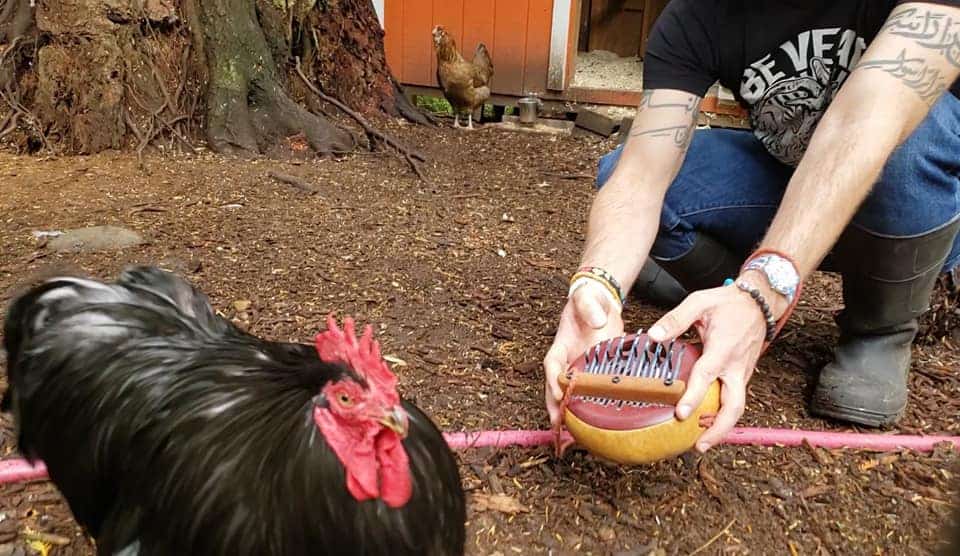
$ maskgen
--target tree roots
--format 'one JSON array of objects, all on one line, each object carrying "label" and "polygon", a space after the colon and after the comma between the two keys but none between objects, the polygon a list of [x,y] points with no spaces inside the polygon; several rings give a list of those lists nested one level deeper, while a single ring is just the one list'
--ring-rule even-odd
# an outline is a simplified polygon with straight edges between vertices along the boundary
[{"label": "tree roots", "polygon": [[[296,61],[296,74],[323,103],[336,107],[359,125],[372,150],[379,142],[398,153],[421,179],[426,179],[420,166],[426,157],[370,124],[360,111],[381,111],[423,124],[431,124],[430,118],[410,104],[386,66],[380,31],[368,0],[344,0],[333,7],[296,7],[263,0],[190,0],[152,5],[138,0],[112,0],[106,13],[99,0],[75,0],[67,6],[22,0],[0,0],[0,46],[0,84],[0,140],[21,131],[35,145],[58,147],[67,152],[90,153],[133,145],[142,164],[145,151],[152,146],[195,152],[194,142],[202,129],[211,151],[242,156],[297,154],[341,155],[357,149],[359,135],[342,127],[295,101],[284,85],[291,62]],[[308,62],[307,72],[300,65],[301,55]]]}]

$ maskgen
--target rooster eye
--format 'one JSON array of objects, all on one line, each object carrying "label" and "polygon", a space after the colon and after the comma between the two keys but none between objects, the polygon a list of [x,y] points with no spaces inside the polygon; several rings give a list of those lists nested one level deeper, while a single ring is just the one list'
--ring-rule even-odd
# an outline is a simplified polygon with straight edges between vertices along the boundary
[{"label": "rooster eye", "polygon": [[344,406],[349,407],[353,405],[353,401],[346,393],[338,395],[338,400],[340,404]]}]

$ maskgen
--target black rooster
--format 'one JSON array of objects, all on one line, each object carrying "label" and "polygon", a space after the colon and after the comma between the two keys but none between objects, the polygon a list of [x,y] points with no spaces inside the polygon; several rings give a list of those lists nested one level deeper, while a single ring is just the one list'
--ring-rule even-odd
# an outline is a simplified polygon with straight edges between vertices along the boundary
[{"label": "black rooster", "polygon": [[314,346],[268,342],[249,335],[214,313],[205,296],[171,273],[146,267],[128,269],[114,285],[78,278],[53,278],[15,300],[4,325],[10,386],[3,404],[16,415],[19,448],[28,459],[42,459],[78,520],[96,540],[100,555],[145,556],[213,555],[288,556],[324,554],[443,555],[464,553],[465,502],[456,461],[435,425],[413,405],[399,400],[395,378],[382,358],[369,326],[359,340],[349,318],[341,331],[332,317]]}]

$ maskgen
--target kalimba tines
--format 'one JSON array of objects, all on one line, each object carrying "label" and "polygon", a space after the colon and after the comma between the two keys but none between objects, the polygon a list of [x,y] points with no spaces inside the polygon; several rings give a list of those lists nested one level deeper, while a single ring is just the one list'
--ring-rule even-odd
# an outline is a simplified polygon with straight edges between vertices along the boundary
[{"label": "kalimba tines", "polygon": [[664,344],[655,343],[641,331],[636,334],[628,335],[601,342],[578,359],[560,379],[560,385],[567,393],[563,403],[564,423],[576,441],[594,455],[622,464],[643,464],[678,456],[692,448],[705,429],[701,425],[701,418],[715,416],[720,406],[720,387],[718,381],[711,385],[703,402],[688,419],[681,421],[675,417],[675,406],[682,397],[691,371],[700,354],[698,346],[679,340]]}]

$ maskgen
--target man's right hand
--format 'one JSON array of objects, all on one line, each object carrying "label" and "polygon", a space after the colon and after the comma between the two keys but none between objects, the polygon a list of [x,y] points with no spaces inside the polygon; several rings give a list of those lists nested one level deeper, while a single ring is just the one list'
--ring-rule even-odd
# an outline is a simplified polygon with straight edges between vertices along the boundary
[{"label": "man's right hand", "polygon": [[555,427],[561,423],[562,418],[559,407],[563,394],[558,381],[560,374],[566,371],[570,365],[590,348],[600,342],[623,334],[622,307],[600,283],[588,282],[577,289],[567,303],[562,313],[556,337],[544,360],[545,378],[545,400],[551,423]]}]

